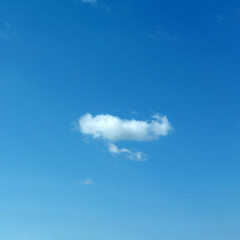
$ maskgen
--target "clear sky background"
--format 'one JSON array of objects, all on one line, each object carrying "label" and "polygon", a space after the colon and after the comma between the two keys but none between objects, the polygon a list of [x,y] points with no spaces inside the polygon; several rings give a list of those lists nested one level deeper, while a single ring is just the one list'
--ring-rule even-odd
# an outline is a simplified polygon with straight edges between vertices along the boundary
[{"label": "clear sky background", "polygon": [[[221,0],[184,1],[170,0],[123,0],[119,1],[101,0],[95,3],[70,0],[0,0],[0,240],[198,240],[240,240],[240,43],[240,3],[236,0],[225,1]],[[146,162],[138,162],[110,154],[101,140],[87,139],[74,128],[74,124],[84,113],[99,114],[110,114],[124,119],[149,120],[153,114],[159,113],[167,116],[174,129],[168,136],[150,142],[120,142],[119,146],[143,151],[147,156]]]}]

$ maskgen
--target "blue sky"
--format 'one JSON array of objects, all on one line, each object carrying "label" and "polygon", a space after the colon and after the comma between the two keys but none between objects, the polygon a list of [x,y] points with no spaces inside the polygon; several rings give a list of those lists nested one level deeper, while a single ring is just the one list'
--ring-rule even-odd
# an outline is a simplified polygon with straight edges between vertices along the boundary
[{"label": "blue sky", "polygon": [[[0,177],[0,240],[160,240],[238,240],[240,236],[240,127],[239,123],[240,115],[240,5],[239,1],[206,0],[200,1],[152,1],[128,1],[34,0],[28,1],[0,0]],[[98,118],[115,121],[116,125],[104,125],[104,129],[98,125]],[[80,121],[85,116],[92,116],[90,123]],[[139,152],[145,155],[142,161],[136,161]],[[165,133],[161,132],[164,126],[172,126]],[[163,116],[167,118],[167,125],[162,125]],[[91,124],[91,129],[86,128],[86,123]],[[151,128],[157,123],[158,128]],[[161,118],[151,118],[155,115]]]}]

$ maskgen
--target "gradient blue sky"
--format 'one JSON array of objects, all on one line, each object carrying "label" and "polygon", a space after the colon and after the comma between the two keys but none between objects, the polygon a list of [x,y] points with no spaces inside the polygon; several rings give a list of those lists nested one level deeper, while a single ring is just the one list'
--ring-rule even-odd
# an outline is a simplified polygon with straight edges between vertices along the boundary
[{"label": "gradient blue sky", "polygon": [[[0,0],[0,192],[0,240],[178,240],[240,240],[240,123],[240,3],[236,0],[169,1],[137,0],[120,1],[100,0],[95,4],[71,0]],[[142,151],[148,155],[146,162],[134,162],[119,156],[112,156],[101,141],[86,140],[74,127],[74,123],[86,112],[93,114],[110,114],[128,119],[147,120],[156,112],[166,115],[174,128],[171,134],[152,142],[124,142],[119,145]]]}]

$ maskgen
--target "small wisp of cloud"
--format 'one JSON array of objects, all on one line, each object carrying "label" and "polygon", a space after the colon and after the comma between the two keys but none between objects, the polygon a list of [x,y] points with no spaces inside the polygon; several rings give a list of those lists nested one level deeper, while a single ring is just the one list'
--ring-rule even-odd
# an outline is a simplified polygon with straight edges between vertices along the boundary
[{"label": "small wisp of cloud", "polygon": [[81,2],[86,3],[88,3],[94,5],[98,3],[98,1],[96,0],[81,0]]},{"label": "small wisp of cloud", "polygon": [[92,6],[105,13],[110,14],[112,13],[112,9],[107,5],[103,2],[98,0],[75,0],[76,3],[79,3],[80,2],[84,4],[90,4]]},{"label": "small wisp of cloud", "polygon": [[218,22],[222,22],[226,20],[226,17],[222,15],[217,14],[215,17],[216,21]]},{"label": "small wisp of cloud", "polygon": [[138,142],[143,141],[150,141],[157,140],[161,136],[167,136],[172,129],[172,127],[167,117],[156,114],[152,117],[151,121],[143,121],[132,119],[122,119],[117,116],[115,116],[108,114],[104,114],[93,116],[89,113],[88,113],[80,117],[78,121],[78,129],[83,135],[92,137],[92,139],[98,139],[103,140],[106,145],[109,152],[114,155],[123,155],[127,158],[134,161],[143,161],[146,159],[146,155],[140,151],[132,151],[126,148],[119,148],[113,143],[120,141],[134,141]]},{"label": "small wisp of cloud", "polygon": [[146,155],[143,153],[139,151],[135,152],[132,151],[126,148],[118,148],[115,144],[111,143],[108,143],[107,145],[109,152],[113,154],[114,155],[122,154],[126,156],[126,158],[131,160],[134,161],[145,161],[146,159]]},{"label": "small wisp of cloud", "polygon": [[75,184],[79,185],[83,185],[87,186],[92,185],[95,183],[90,179],[84,179],[80,181],[75,181]]},{"label": "small wisp of cloud", "polygon": [[182,40],[182,38],[180,34],[178,33],[172,33],[165,28],[160,26],[158,26],[157,29],[149,33],[147,33],[147,35],[148,37],[153,39],[156,40],[165,41],[174,42],[178,42]]},{"label": "small wisp of cloud", "polygon": [[16,36],[16,34],[11,26],[7,21],[4,25],[5,26],[1,29],[0,30],[0,38],[7,40],[15,40]]}]

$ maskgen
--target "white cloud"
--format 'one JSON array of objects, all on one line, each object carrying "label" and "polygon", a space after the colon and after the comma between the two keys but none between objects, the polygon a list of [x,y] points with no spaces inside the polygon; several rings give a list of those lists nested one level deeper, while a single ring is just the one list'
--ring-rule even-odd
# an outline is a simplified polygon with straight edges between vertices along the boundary
[{"label": "white cloud", "polygon": [[103,2],[102,1],[94,0],[75,0],[76,3],[83,2],[81,3],[86,3],[90,4],[94,7],[103,12],[108,14],[112,14],[112,9],[107,5]]},{"label": "white cloud", "polygon": [[97,2],[97,0],[80,0],[85,3],[96,4]]},{"label": "white cloud", "polygon": [[214,17],[216,17],[216,21],[221,22],[226,20],[226,17],[222,15],[219,15],[219,14]]},{"label": "white cloud", "polygon": [[181,34],[177,33],[171,32],[166,28],[161,26],[157,26],[155,30],[153,32],[149,33],[147,33],[147,36],[153,39],[163,41],[178,42],[182,40]]},{"label": "white cloud", "polygon": [[119,117],[106,114],[98,115],[94,117],[88,113],[84,115],[79,119],[79,128],[82,133],[88,135],[92,136],[94,139],[99,138],[110,141],[114,142],[119,141],[129,140],[136,141],[146,141],[155,140],[159,138],[159,136],[167,136],[171,128],[170,124],[166,116],[154,115],[151,121],[141,121],[132,119],[130,120],[124,119],[120,119]]},{"label": "white cloud", "polygon": [[140,151],[134,152],[126,148],[119,148],[112,142],[123,141],[148,141],[157,140],[160,136],[164,136],[168,135],[172,128],[171,125],[166,116],[160,116],[159,114],[155,114],[150,121],[141,121],[133,119],[129,120],[120,118],[109,114],[104,114],[93,116],[89,113],[81,116],[78,122],[78,129],[81,133],[85,135],[90,136],[94,139],[101,139],[107,142],[107,147],[110,153],[117,155],[124,155],[129,159],[135,161],[142,161],[146,159],[145,154]]},{"label": "white cloud", "polygon": [[80,185],[92,185],[95,183],[90,179],[84,179],[80,181],[76,181],[75,184]]},{"label": "white cloud", "polygon": [[10,24],[6,22],[4,25],[5,26],[1,29],[0,30],[0,38],[2,38],[6,40],[14,40],[16,38],[16,34],[13,30]]},{"label": "white cloud", "polygon": [[113,143],[109,143],[108,145],[108,149],[111,153],[115,155],[118,154],[123,154],[129,159],[135,161],[144,161],[146,158],[144,153],[143,155],[143,153],[139,151],[137,152],[133,152],[128,149],[124,148],[120,149],[114,144]]}]

